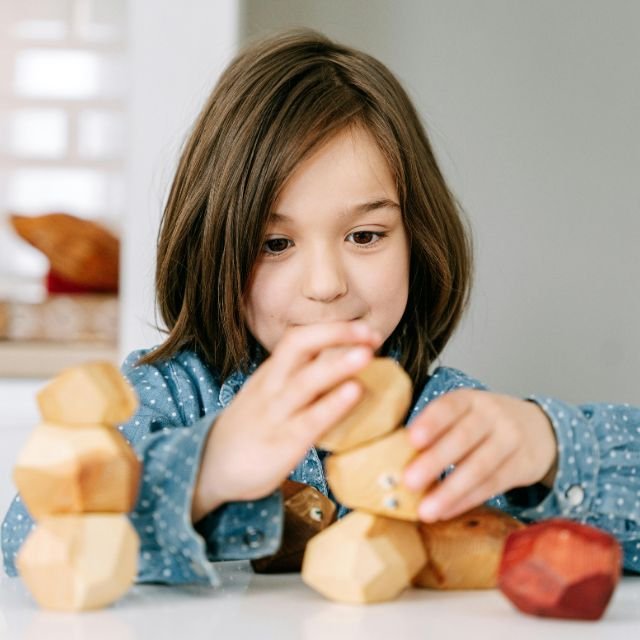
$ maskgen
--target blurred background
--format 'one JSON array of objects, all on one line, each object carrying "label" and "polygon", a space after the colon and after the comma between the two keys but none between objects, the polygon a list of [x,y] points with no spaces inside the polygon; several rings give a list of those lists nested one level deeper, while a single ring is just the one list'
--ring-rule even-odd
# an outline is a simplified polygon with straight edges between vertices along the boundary
[{"label": "blurred background", "polygon": [[[245,42],[287,27],[307,25],[380,58],[400,78],[419,110],[447,178],[471,222],[476,246],[476,280],[469,313],[441,360],[483,380],[495,390],[520,396],[535,392],[553,395],[571,402],[600,401],[640,403],[640,298],[637,294],[640,265],[640,3],[631,0],[539,0],[535,3],[509,0],[322,0],[181,0],[0,0],[0,435],[0,471],[6,481],[20,444],[38,419],[33,395],[46,378],[71,363],[101,356],[119,363],[129,350],[158,343],[153,306],[154,245],[161,210],[185,134],[223,68]],[[0,498],[4,503],[12,489],[7,485]]]}]

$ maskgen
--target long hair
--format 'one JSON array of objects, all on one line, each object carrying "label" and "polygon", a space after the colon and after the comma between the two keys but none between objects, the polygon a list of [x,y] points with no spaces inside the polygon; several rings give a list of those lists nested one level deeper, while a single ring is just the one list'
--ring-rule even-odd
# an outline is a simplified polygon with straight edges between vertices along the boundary
[{"label": "long hair", "polygon": [[285,183],[299,163],[346,126],[364,126],[376,140],[395,179],[405,227],[410,241],[410,278],[408,300],[404,315],[382,349],[400,348],[399,360],[419,389],[427,379],[429,368],[449,340],[468,302],[471,283],[472,247],[462,212],[446,184],[421,121],[409,97],[393,74],[374,57],[334,42],[319,33],[306,29],[285,32],[258,42],[242,51],[227,67],[199,115],[184,146],[162,218],[157,247],[156,284],[157,305],[168,334],[164,342],[140,361],[149,363],[170,358],[183,349],[195,350],[223,379],[236,368],[247,369],[255,340],[247,328],[242,309],[254,266],[264,240],[268,217]]}]

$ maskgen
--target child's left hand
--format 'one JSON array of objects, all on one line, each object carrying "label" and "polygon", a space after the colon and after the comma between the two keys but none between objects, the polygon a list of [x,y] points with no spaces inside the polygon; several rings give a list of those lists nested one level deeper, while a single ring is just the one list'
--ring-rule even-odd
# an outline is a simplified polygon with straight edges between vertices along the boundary
[{"label": "child's left hand", "polygon": [[407,428],[411,441],[421,452],[405,471],[404,482],[411,489],[423,491],[440,476],[441,472],[450,465],[456,465],[455,470],[428,492],[419,507],[420,520],[429,521],[449,519],[481,504],[493,496],[513,488],[541,482],[547,486],[552,486],[557,466],[557,445],[553,428],[544,412],[533,402],[473,389],[460,389],[448,393],[429,403]]}]

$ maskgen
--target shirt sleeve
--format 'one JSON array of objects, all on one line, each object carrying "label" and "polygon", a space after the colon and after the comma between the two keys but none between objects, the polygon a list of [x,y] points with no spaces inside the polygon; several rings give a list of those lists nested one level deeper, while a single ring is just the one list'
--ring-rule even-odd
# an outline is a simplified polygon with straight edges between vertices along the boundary
[{"label": "shirt sleeve", "polygon": [[[137,582],[220,584],[212,561],[256,558],[272,554],[279,548],[282,532],[282,498],[279,490],[260,500],[225,504],[204,518],[194,526],[191,521],[192,498],[205,442],[222,407],[204,401],[200,383],[205,379],[190,363],[174,361],[161,365],[134,365],[142,352],[134,352],[124,363],[122,370],[138,394],[139,406],[134,417],[118,428],[132,445],[143,466],[142,476],[137,501],[129,517],[141,540]],[[15,556],[34,523],[17,495],[5,519],[2,540],[5,569],[9,575],[16,575]]]},{"label": "shirt sleeve", "polygon": [[558,468],[553,487],[549,490],[539,485],[505,493],[508,510],[514,515],[528,521],[537,521],[554,517],[564,517],[597,527],[613,534],[622,545],[625,569],[640,573],[640,409],[629,405],[595,404],[575,406],[553,398],[533,395],[527,399],[535,403],[545,412],[553,427],[558,443]]}]

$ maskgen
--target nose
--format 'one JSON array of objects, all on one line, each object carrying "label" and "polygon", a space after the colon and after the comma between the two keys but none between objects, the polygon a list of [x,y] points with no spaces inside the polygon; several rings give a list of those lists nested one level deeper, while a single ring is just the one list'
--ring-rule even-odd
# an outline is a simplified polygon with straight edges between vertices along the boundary
[{"label": "nose", "polygon": [[317,250],[305,261],[304,270],[302,292],[304,296],[311,300],[323,302],[330,302],[345,295],[348,289],[346,270],[339,255],[326,249]]}]

